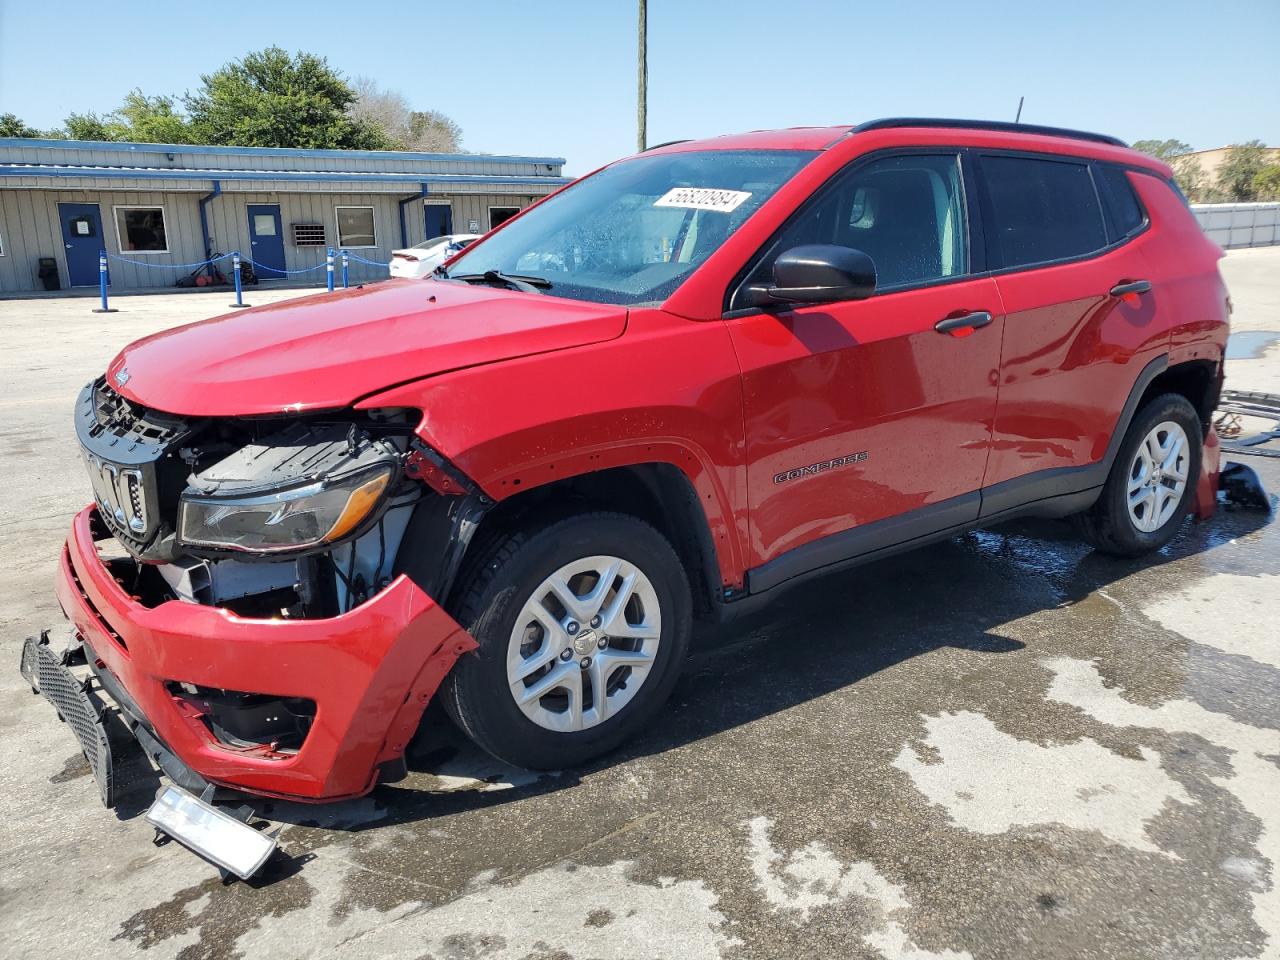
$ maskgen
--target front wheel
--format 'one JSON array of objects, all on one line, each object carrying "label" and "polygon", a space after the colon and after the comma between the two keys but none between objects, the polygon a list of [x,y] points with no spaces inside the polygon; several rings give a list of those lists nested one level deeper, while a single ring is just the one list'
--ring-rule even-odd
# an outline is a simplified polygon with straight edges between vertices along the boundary
[{"label": "front wheel", "polygon": [[1126,434],[1096,505],[1076,519],[1083,537],[1099,551],[1124,556],[1134,556],[1157,549],[1171,540],[1189,510],[1201,468],[1203,429],[1194,407],[1184,396],[1168,393],[1154,398],[1137,413]]},{"label": "front wheel", "polygon": [[517,533],[494,545],[462,586],[458,618],[477,640],[480,649],[461,660],[447,677],[442,692],[446,711],[477,744],[502,761],[532,769],[555,769],[578,765],[609,751],[639,730],[667,699],[684,659],[691,629],[691,594],[685,572],[672,546],[653,527],[633,517],[612,513],[593,513],[572,517],[534,530]]}]

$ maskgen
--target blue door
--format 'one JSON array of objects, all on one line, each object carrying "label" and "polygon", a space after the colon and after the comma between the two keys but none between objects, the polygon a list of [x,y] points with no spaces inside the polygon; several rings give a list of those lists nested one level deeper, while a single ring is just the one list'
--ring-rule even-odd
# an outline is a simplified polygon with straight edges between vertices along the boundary
[{"label": "blue door", "polygon": [[443,204],[424,204],[425,238],[429,240],[452,233],[453,229],[451,205]]},{"label": "blue door", "polygon": [[105,245],[99,208],[97,204],[59,202],[58,207],[65,249],[65,258],[70,286],[97,286],[99,282],[99,256]]},{"label": "blue door", "polygon": [[257,276],[261,279],[280,279],[286,276],[284,243],[281,224],[280,208],[278,204],[248,204],[247,210],[251,248],[250,256],[254,263]]}]

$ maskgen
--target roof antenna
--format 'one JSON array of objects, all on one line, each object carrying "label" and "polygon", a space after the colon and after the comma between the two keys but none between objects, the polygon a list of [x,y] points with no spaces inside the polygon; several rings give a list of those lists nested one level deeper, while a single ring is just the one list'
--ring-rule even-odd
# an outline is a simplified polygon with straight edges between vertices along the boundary
[{"label": "roof antenna", "polygon": [[1025,97],[1020,95],[1017,111],[1015,118],[1015,123],[1020,123],[1020,118],[1022,110]]}]

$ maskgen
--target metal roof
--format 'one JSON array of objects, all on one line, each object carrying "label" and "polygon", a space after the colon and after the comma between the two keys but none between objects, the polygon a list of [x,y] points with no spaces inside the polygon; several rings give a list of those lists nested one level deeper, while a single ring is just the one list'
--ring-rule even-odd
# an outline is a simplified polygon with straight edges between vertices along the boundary
[{"label": "metal roof", "polygon": [[565,158],[458,153],[430,153],[406,151],[383,151],[250,147],[184,144],[166,144],[110,141],[86,141],[33,138],[0,138],[0,147],[29,148],[78,149],[115,152],[136,152],[182,153],[197,155],[217,155],[270,156],[300,158],[352,159],[467,162],[476,163],[548,164],[562,166],[566,163]]},{"label": "metal roof", "polygon": [[322,171],[203,168],[199,169],[56,164],[50,163],[0,163],[0,177],[76,177],[155,180],[240,181],[284,181],[366,183],[400,183],[507,184],[557,186],[570,182],[571,178],[559,176],[530,176],[491,174],[397,173],[355,171]]}]

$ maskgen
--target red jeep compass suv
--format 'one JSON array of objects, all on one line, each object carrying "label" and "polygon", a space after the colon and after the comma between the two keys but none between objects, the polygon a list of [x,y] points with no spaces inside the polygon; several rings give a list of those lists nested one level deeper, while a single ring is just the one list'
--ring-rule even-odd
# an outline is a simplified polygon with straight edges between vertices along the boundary
[{"label": "red jeep compass suv", "polygon": [[[99,688],[170,778],[193,790],[210,784],[313,801],[358,795],[403,772],[403,751],[433,696],[477,743],[503,761],[536,769],[571,766],[612,748],[652,718],[674,686],[696,617],[725,617],[803,578],[1018,515],[1071,516],[1097,549],[1135,555],[1167,543],[1190,511],[1211,511],[1218,454],[1210,419],[1221,384],[1228,309],[1217,247],[1204,237],[1164,165],[1106,136],[1008,124],[910,119],[757,133],[664,145],[605,167],[529,208],[422,280],[399,280],[267,306],[161,333],[128,346],[78,398],[75,424],[96,499],[74,519],[55,587]],[[24,669],[67,714],[82,693],[55,680],[71,659],[34,640],[24,648]],[[91,717],[77,727],[88,752],[99,742]]]}]

